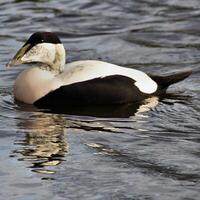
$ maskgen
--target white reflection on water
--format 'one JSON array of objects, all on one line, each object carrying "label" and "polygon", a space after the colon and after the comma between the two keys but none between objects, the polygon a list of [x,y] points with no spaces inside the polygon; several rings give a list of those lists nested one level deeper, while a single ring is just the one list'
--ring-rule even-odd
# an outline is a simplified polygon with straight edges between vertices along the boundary
[{"label": "white reflection on water", "polygon": [[21,120],[17,125],[23,131],[25,135],[22,140],[16,140],[15,143],[21,146],[13,152],[19,156],[18,160],[22,161],[27,161],[31,162],[31,166],[35,172],[51,174],[56,172],[52,169],[47,170],[49,166],[55,166],[61,163],[65,156],[68,151],[68,144],[64,136],[65,130],[64,122],[59,115],[54,115],[43,113],[38,113],[34,115],[34,118]]}]

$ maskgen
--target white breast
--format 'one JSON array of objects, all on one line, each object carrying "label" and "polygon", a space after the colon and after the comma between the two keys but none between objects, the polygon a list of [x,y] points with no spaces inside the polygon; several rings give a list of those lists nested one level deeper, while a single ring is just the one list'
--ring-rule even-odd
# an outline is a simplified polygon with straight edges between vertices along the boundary
[{"label": "white breast", "polygon": [[23,71],[17,78],[15,82],[14,89],[14,95],[17,100],[30,104],[33,104],[35,101],[49,93],[49,92],[58,88],[62,85],[61,83],[51,72],[43,70],[37,67],[33,67]]},{"label": "white breast", "polygon": [[148,94],[154,93],[157,89],[157,83],[153,81],[150,77],[143,72],[136,70],[118,66],[116,65],[100,61],[88,60],[84,60],[86,61],[78,61],[70,63],[65,65],[65,70],[60,76],[59,74],[59,79],[61,79],[63,85],[66,85],[79,82],[90,80],[95,78],[104,77],[112,75],[122,75],[130,78],[136,81],[135,85],[138,87],[141,92]]}]

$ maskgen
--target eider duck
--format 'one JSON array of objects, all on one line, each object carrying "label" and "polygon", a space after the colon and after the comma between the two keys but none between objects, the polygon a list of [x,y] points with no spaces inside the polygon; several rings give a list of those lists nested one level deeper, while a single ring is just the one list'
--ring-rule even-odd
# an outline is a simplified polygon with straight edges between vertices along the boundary
[{"label": "eider duck", "polygon": [[183,72],[167,76],[152,76],[138,70],[127,68],[101,61],[95,60],[83,60],[65,64],[65,48],[55,33],[49,32],[37,32],[33,34],[16,54],[12,60],[6,65],[8,66],[19,65],[25,63],[31,63],[33,66],[20,73],[16,79],[14,86],[14,96],[16,100],[28,104],[33,104],[37,107],[42,108],[49,108],[57,106],[72,105],[99,105],[122,104],[136,102],[140,101],[152,96],[158,96],[164,93],[170,85],[184,79],[190,75],[192,71]]}]

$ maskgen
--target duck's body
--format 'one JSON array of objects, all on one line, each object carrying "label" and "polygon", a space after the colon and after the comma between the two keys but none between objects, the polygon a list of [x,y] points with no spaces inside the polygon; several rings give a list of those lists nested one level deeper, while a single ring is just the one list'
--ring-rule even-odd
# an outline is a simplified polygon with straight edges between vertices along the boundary
[{"label": "duck's body", "polygon": [[51,107],[75,104],[84,105],[117,104],[134,102],[142,100],[150,96],[157,95],[166,90],[169,85],[178,81],[182,80],[188,76],[192,72],[187,72],[165,77],[153,76],[149,76],[141,71],[119,66],[105,62],[93,60],[78,61],[63,65],[65,62],[65,51],[63,46],[55,34],[46,32],[40,32],[32,35],[23,47],[18,52],[14,58],[10,63],[10,65],[25,63],[36,63],[34,66],[22,72],[16,79],[14,87],[14,95],[17,100],[29,104],[34,104],[39,107],[49,108]]},{"label": "duck's body", "polygon": [[[37,66],[29,68],[23,71],[17,78],[15,82],[14,89],[14,94],[17,99],[26,103],[33,104],[41,98],[46,96],[51,92],[58,90],[55,99],[57,103],[62,101],[62,105],[65,102],[61,99],[61,95],[59,89],[65,90],[66,102],[73,104],[79,100],[74,97],[68,95],[67,93],[72,93],[74,92],[77,96],[80,95],[80,91],[83,91],[87,84],[88,94],[83,95],[88,97],[88,103],[95,97],[99,104],[100,97],[97,98],[97,95],[103,97],[106,103],[106,98],[112,92],[113,94],[113,89],[116,88],[114,96],[115,96],[114,101],[109,103],[123,103],[128,101],[125,97],[128,89],[133,89],[135,86],[135,90],[130,90],[134,93],[139,92],[146,94],[151,94],[156,91],[157,85],[151,78],[144,73],[140,71],[132,69],[122,67],[101,61],[89,60],[84,61],[78,61],[70,63],[65,65],[65,68],[62,73],[56,75],[47,70],[41,69],[41,64]],[[124,95],[124,100],[122,97],[120,100],[116,97],[121,93]],[[79,96],[80,104],[84,104],[85,101]],[[132,82],[132,88],[126,86]],[[93,93],[94,97],[92,98],[88,96]],[[89,91],[88,84],[92,86],[92,87]],[[132,99],[131,101],[137,101],[137,99]],[[74,91],[71,91],[72,86]],[[112,84],[114,80],[116,83]],[[77,93],[78,89],[81,90]],[[95,90],[97,94],[94,94]],[[94,90],[92,93],[92,88]],[[115,77],[115,80],[112,79]]]}]

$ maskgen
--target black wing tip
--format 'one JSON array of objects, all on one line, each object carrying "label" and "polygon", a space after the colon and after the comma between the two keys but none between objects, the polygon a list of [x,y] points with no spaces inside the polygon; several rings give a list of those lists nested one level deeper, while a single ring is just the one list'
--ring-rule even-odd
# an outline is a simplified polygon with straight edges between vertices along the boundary
[{"label": "black wing tip", "polygon": [[193,72],[193,70],[189,70],[187,71],[182,72],[176,74],[178,75],[179,74],[183,74],[181,75],[185,76],[185,78],[186,78],[192,74]]},{"label": "black wing tip", "polygon": [[185,79],[190,76],[193,72],[193,70],[189,70],[187,71],[181,72],[166,76],[150,76],[158,85],[159,87],[163,89],[169,87],[171,85],[181,81]]},{"label": "black wing tip", "polygon": [[[172,80],[172,84],[183,80],[190,76],[193,72],[192,70],[188,70],[190,71],[186,71],[174,74],[171,76],[172,78],[171,82]],[[170,79],[170,76],[169,77]]]},{"label": "black wing tip", "polygon": [[167,79],[169,79],[169,85],[179,82],[185,79],[190,76],[193,72],[192,70],[188,70],[190,71],[179,72],[181,73],[176,73],[172,75],[167,76]]}]

